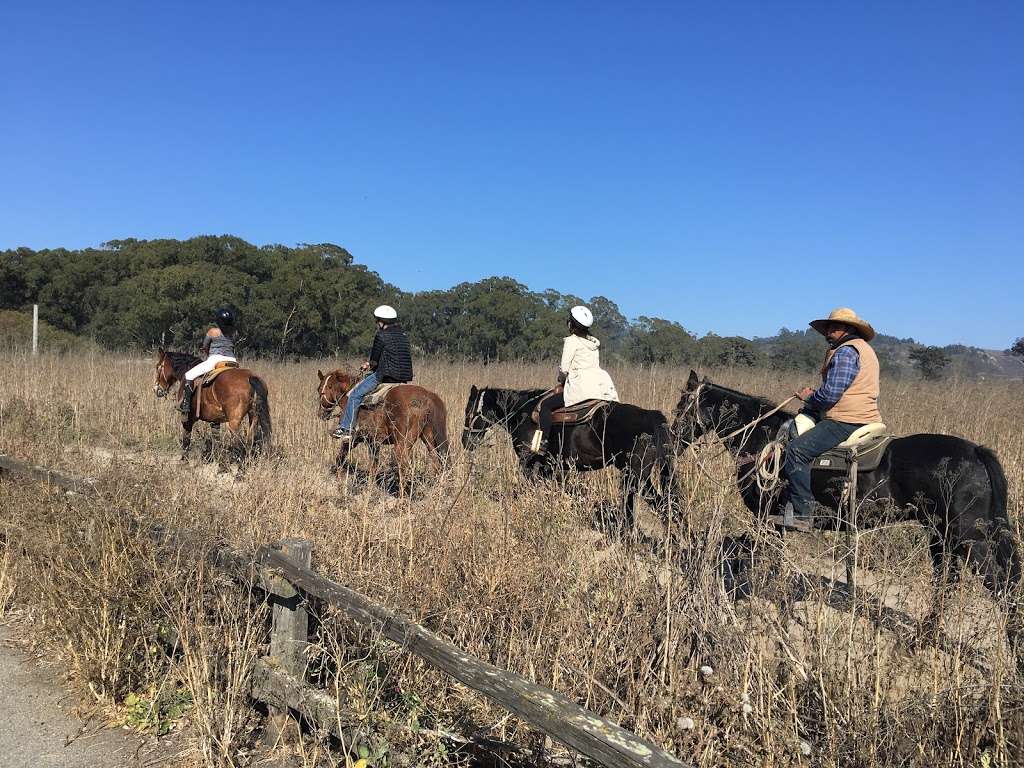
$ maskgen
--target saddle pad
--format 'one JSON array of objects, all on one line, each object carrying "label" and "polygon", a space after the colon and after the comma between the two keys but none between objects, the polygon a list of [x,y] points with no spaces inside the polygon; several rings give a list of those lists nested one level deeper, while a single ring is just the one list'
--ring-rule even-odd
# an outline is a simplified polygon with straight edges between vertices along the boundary
[{"label": "saddle pad", "polygon": [[394,388],[407,385],[398,383],[382,383],[365,396],[361,404],[361,408],[372,408],[381,404],[389,392]]},{"label": "saddle pad", "polygon": [[[607,405],[608,401],[602,400],[590,399],[568,407],[552,411],[552,424],[581,424],[590,421],[603,406]],[[532,420],[539,425],[539,403],[532,413]]]},{"label": "saddle pad", "polygon": [[213,370],[204,375],[201,386],[205,387],[213,383],[218,376],[228,370],[240,367],[237,362],[221,362],[216,364]]},{"label": "saddle pad", "polygon": [[[894,437],[889,435],[883,435],[877,439],[866,444],[862,443],[856,452],[858,471],[869,471],[877,468],[888,444]],[[853,455],[849,449],[843,448],[837,448],[826,452],[813,460],[811,467],[813,471],[841,472],[848,473],[851,459]]]}]

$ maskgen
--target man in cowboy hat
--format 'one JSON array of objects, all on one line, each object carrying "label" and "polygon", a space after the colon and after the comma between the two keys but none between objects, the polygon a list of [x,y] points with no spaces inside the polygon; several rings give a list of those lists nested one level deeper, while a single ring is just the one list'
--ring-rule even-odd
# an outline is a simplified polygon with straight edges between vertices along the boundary
[{"label": "man in cowboy hat", "polygon": [[828,349],[821,371],[822,384],[816,389],[805,387],[796,394],[806,403],[802,410],[816,417],[817,423],[813,428],[790,440],[785,449],[783,472],[788,481],[781,521],[774,515],[773,520],[788,529],[806,532],[813,529],[813,511],[815,502],[811,488],[811,464],[815,458],[843,442],[857,429],[866,424],[882,421],[877,405],[879,394],[879,362],[869,343],[876,335],[872,326],[849,308],[836,308],[827,318],[811,321],[810,326],[828,340]]},{"label": "man in cowboy hat", "polygon": [[352,431],[361,401],[381,383],[407,383],[413,380],[413,370],[409,340],[406,333],[398,321],[397,311],[389,305],[380,305],[373,311],[378,330],[375,335],[369,357],[361,366],[361,370],[368,373],[348,394],[348,400],[338,427],[331,433],[332,437],[339,439],[344,443],[352,441]]}]

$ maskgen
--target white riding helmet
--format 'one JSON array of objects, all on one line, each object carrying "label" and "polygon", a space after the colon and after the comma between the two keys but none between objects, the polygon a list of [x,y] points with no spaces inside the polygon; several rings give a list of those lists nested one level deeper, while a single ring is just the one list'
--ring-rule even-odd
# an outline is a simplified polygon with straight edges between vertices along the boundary
[{"label": "white riding helmet", "polygon": [[587,307],[580,305],[573,307],[570,311],[571,317],[580,325],[585,328],[590,328],[592,325],[594,320],[592,312]]},{"label": "white riding helmet", "polygon": [[374,311],[374,317],[379,320],[386,321],[391,321],[397,319],[397,313],[395,309],[389,305],[379,305]]}]

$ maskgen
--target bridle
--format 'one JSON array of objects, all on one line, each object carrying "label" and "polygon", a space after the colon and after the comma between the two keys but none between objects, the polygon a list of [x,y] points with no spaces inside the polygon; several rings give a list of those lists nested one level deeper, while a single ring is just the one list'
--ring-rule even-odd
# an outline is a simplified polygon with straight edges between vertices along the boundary
[{"label": "bridle", "polygon": [[[169,393],[172,385],[168,378],[163,372],[164,365],[170,365],[166,358],[161,358],[156,364],[156,375],[153,389],[155,394],[159,398],[166,397]],[[160,383],[162,380],[166,382],[166,387]]]},{"label": "bridle", "polygon": [[485,414],[483,410],[484,406],[484,395],[488,390],[484,388],[478,391],[477,403],[470,423],[474,425],[479,421],[483,421],[484,426],[480,427],[464,425],[464,432],[474,436],[484,435],[492,427],[502,425]]},{"label": "bridle", "polygon": [[508,424],[517,413],[509,413],[501,419],[496,420],[487,415],[484,411],[484,394],[489,391],[486,387],[479,390],[477,402],[474,412],[471,418],[470,424],[474,425],[479,421],[483,422],[484,426],[480,427],[476,426],[464,425],[463,432],[475,437],[483,435],[493,427],[497,427],[508,428]]},{"label": "bridle", "polygon": [[[701,390],[704,386],[704,382],[700,382],[695,390],[689,393],[689,398],[684,408],[677,412],[675,418],[677,422],[686,416],[691,409],[693,409],[692,420],[695,425],[700,428],[702,434],[706,432],[706,427],[701,417],[699,405],[699,398]],[[693,441],[687,441],[691,446]]]},{"label": "bridle", "polygon": [[324,405],[324,401],[327,400],[326,395],[327,386],[330,380],[335,376],[335,372],[329,372],[322,381],[319,390],[320,406],[325,415],[329,416],[338,405],[346,393],[343,390],[334,401],[327,401],[329,405]]},{"label": "bridle", "polygon": [[[741,436],[739,446],[741,450],[753,432],[755,426],[778,412],[795,399],[800,399],[796,394],[788,398],[764,413],[723,436],[719,436],[719,439],[724,446],[728,446],[728,441],[737,436]],[[692,406],[695,406],[693,410],[693,420],[700,429],[703,435],[709,431],[702,420],[698,403],[700,390],[705,386],[702,381],[692,393],[691,399],[677,415],[677,420],[686,414]],[[689,441],[690,448],[694,444]]]}]

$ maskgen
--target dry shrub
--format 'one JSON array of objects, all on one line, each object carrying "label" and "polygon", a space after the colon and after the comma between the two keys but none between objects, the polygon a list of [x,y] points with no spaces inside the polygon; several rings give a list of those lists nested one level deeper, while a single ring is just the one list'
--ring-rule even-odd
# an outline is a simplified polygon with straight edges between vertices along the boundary
[{"label": "dry shrub", "polygon": [[[315,569],[399,610],[482,658],[554,688],[703,766],[768,765],[1013,764],[1024,741],[1021,682],[1003,625],[1014,594],[995,601],[971,577],[943,592],[940,620],[944,641],[936,646],[923,631],[934,587],[920,527],[890,523],[862,535],[859,611],[851,613],[841,594],[845,537],[828,534],[780,540],[755,526],[734,491],[734,465],[714,449],[678,462],[682,512],[668,533],[648,510],[634,532],[612,532],[601,525],[618,503],[616,478],[610,471],[534,486],[521,478],[505,436],[497,435],[470,457],[457,444],[469,385],[537,386],[551,377],[547,366],[424,364],[417,377],[447,402],[454,461],[441,476],[420,461],[411,498],[396,499],[360,475],[328,476],[334,447],[313,408],[317,370],[337,363],[253,364],[269,383],[279,457],[248,466],[237,476],[174,461],[177,425],[168,405],[149,397],[153,363],[128,357],[86,356],[21,360],[23,376],[0,371],[0,450],[102,479],[103,505],[82,504],[13,483],[2,484],[7,571],[15,575],[18,601],[31,606],[40,629],[54,629],[79,675],[113,694],[165,684],[188,686],[204,764],[229,765],[248,747],[252,724],[243,694],[266,624],[250,595],[162,545],[158,547],[131,526],[158,522],[196,532],[194,555],[223,540],[246,552],[286,535],[312,540]],[[526,744],[535,738],[520,721],[413,658],[323,608],[310,654],[310,675],[337,693],[352,737],[344,746],[312,738],[300,743],[307,765],[363,750],[380,765],[447,760],[438,731],[482,731]],[[896,432],[949,431],[995,448],[1010,482],[1010,511],[1019,531],[1024,466],[1024,400],[1019,383],[921,382],[885,381],[883,411]],[[612,371],[624,399],[671,412],[687,370]],[[783,400],[801,380],[767,371],[733,369],[712,372],[721,383]],[[745,600],[728,600],[721,579],[723,541],[736,544]],[[148,652],[165,625],[177,632],[180,658]],[[60,403],[71,416],[52,417]],[[370,468],[360,449],[356,464]]]}]

